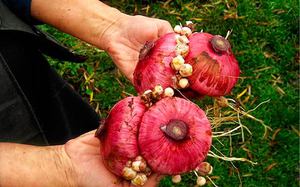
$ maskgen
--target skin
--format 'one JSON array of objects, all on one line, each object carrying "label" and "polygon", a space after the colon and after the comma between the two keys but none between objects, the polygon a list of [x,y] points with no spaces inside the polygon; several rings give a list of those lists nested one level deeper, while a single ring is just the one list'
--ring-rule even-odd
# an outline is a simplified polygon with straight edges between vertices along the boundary
[{"label": "skin", "polygon": [[[100,152],[100,140],[94,136],[95,131],[91,131],[67,142],[65,145],[51,146],[34,146],[10,143],[0,143],[0,163],[1,167],[0,174],[0,186],[7,186],[11,187],[24,186],[37,187],[68,186],[73,187],[77,186],[100,187],[121,187],[133,186],[127,182],[115,176],[105,168]],[[158,175],[153,174],[149,179],[145,186],[146,187],[152,187],[156,185],[160,178]]]},{"label": "skin", "polygon": [[70,34],[106,51],[110,55],[117,66],[124,74],[128,79],[132,81],[134,69],[138,61],[139,54],[141,49],[147,41],[153,41],[157,39],[161,36],[169,32],[173,32],[173,29],[167,21],[140,16],[130,16],[122,13],[116,9],[108,6],[97,0],[50,0],[32,0],[32,7],[31,12],[32,16],[44,22],[54,26],[62,31]]},{"label": "skin", "polygon": [[[133,73],[135,67],[138,61],[140,51],[146,42],[155,40],[166,33],[173,31],[169,23],[165,21],[141,16],[130,16],[122,13],[116,9],[108,6],[97,0],[32,0],[31,9],[31,13],[33,17],[43,22],[51,25],[63,31],[108,52],[116,65],[127,78],[132,81]],[[123,181],[112,174],[104,166],[100,153],[100,143],[98,139],[94,137],[94,132],[90,132],[68,142],[64,145],[50,146],[43,147],[26,145],[11,143],[0,143],[0,186],[29,186],[33,187],[38,186],[86,186],[91,187],[96,186],[100,187],[119,186],[131,186],[128,182]],[[152,175],[145,186],[155,186],[158,180],[157,175]]]}]

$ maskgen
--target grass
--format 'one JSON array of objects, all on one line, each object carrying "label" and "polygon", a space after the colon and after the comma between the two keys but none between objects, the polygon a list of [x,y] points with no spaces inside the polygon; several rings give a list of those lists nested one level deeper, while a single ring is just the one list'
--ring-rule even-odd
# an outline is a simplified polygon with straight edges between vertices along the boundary
[{"label": "grass", "polygon": [[[250,114],[262,120],[273,129],[263,138],[264,129],[260,123],[245,117],[241,119],[241,123],[249,128],[253,135],[245,132],[245,141],[243,142],[241,136],[231,136],[220,138],[218,142],[215,138],[213,143],[216,148],[226,155],[246,158],[258,163],[254,166],[246,162],[236,162],[232,163],[209,157],[208,161],[214,166],[214,171],[211,177],[217,186],[245,186],[249,187],[260,186],[299,186],[299,90],[299,2],[295,0],[271,0],[267,1],[259,0],[195,0],[189,1],[179,0],[157,1],[117,1],[113,0],[105,2],[129,14],[139,14],[168,20],[173,25],[189,20],[197,24],[197,29],[214,34],[226,35],[227,31],[232,29],[233,31],[229,38],[242,70],[241,78],[229,97],[241,102],[246,110],[250,110],[263,101],[271,100],[267,103],[262,105]],[[107,54],[56,30],[48,26],[41,26],[42,29],[54,35],[59,40],[79,53],[90,56],[86,64],[77,64],[66,62],[60,62],[49,58],[51,65],[66,79],[73,85],[76,90],[94,106],[102,117],[106,116],[109,109],[120,99],[130,94],[136,94],[133,88],[125,78],[118,72]],[[194,186],[196,178],[193,174],[186,174],[180,184],[176,185],[172,184],[170,177],[165,177],[160,183],[161,187],[178,186]],[[197,103],[205,109],[213,106],[214,101],[210,98],[205,98]],[[242,96],[237,96],[247,88],[247,92]],[[221,108],[222,113],[231,110],[227,108]],[[222,125],[215,130],[225,130]],[[207,186],[213,186],[211,182]]]}]

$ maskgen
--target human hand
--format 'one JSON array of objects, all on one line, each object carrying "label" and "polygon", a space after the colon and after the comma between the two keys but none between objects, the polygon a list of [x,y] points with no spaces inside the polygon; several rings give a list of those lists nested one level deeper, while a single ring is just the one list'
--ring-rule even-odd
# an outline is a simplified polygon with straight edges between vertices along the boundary
[{"label": "human hand", "polygon": [[163,20],[145,17],[143,16],[133,16],[123,15],[103,33],[101,44],[103,42],[102,48],[107,51],[112,58],[114,62],[124,75],[131,81],[133,80],[133,73],[136,66],[138,62],[139,58],[140,51],[146,43],[150,41],[154,41],[165,34],[173,31],[173,30],[169,22]]},{"label": "human hand", "polygon": [[139,58],[139,53],[140,51],[147,41],[153,41],[165,34],[173,31],[171,26],[167,21],[141,16],[130,16],[122,13],[118,10],[107,5],[98,0],[74,0],[70,1],[64,0],[52,0],[50,4],[46,1],[40,0],[32,0],[31,7],[31,14],[34,18],[51,25],[62,31],[72,35],[82,40],[108,52],[117,66],[123,73],[128,78],[132,81],[134,70]]},{"label": "human hand", "polygon": [[[72,164],[74,170],[77,177],[76,183],[80,186],[96,187],[111,187],[109,186],[119,187],[132,186],[130,183],[117,177],[109,171],[108,171],[104,165],[103,160],[100,153],[100,143],[99,139],[95,137],[95,131],[91,131],[78,137],[67,142],[64,147],[65,151],[69,158]],[[151,187],[155,186],[158,182],[158,175],[153,174],[148,180],[144,187]]]}]

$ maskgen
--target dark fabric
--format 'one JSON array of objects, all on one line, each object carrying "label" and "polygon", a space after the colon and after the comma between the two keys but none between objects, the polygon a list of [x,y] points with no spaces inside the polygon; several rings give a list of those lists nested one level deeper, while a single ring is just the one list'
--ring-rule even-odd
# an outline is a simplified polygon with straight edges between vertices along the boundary
[{"label": "dark fabric", "polygon": [[22,19],[28,22],[36,22],[31,17],[30,10],[31,12],[30,6],[31,8],[31,0],[2,0],[10,9]]},{"label": "dark fabric", "polygon": [[97,128],[99,119],[98,115],[94,111],[63,79],[51,68],[42,54],[45,53],[54,57],[65,60],[83,61],[83,58],[72,53],[66,48],[61,46],[48,36],[42,33],[35,28],[27,24],[14,15],[0,0],[0,80],[0,141],[4,141],[43,145],[48,144],[60,144],[83,133]]},{"label": "dark fabric", "polygon": [[45,136],[42,131],[29,103],[16,80],[1,53],[0,54],[0,83],[1,87],[0,92],[0,142],[6,141],[32,144],[45,145],[49,144]]},{"label": "dark fabric", "polygon": [[86,60],[86,57],[82,56],[83,55],[78,55],[69,50],[68,48],[64,47],[57,42],[50,36],[47,34],[40,31],[35,27],[26,23],[25,22],[21,20],[7,8],[4,3],[0,0],[0,31],[3,32],[7,32],[16,31],[20,32],[25,33],[28,35],[26,36],[31,38],[31,42],[30,43],[31,45],[35,45],[39,50],[48,55],[58,59],[61,60],[65,60],[75,62],[82,62]]},{"label": "dark fabric", "polygon": [[[60,144],[85,132],[97,128],[99,119],[97,115],[91,107],[85,102],[82,99],[65,81],[61,79],[58,75],[49,65],[45,59],[35,47],[31,45],[31,41],[26,37],[18,32],[7,32],[4,34],[0,34],[0,52],[4,59],[7,63],[10,70],[27,98],[38,121],[41,128],[39,133],[44,133],[47,139],[50,144]],[[8,122],[10,128],[18,129],[24,133],[29,130],[34,128],[39,130],[37,126],[33,128],[34,124],[25,124],[30,127],[25,129],[17,128],[21,124]],[[17,137],[20,138],[18,142],[28,143],[26,137]],[[1,87],[5,89],[9,87],[2,81]],[[5,95],[4,103],[8,101],[9,95]],[[0,137],[8,133],[4,130],[3,132],[0,132]],[[2,121],[5,121],[5,116],[2,116]]]}]

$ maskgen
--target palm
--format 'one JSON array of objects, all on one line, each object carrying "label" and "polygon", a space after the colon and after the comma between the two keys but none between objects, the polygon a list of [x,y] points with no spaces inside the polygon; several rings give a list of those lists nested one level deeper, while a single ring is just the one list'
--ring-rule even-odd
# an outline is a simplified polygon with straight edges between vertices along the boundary
[{"label": "palm", "polygon": [[[118,186],[130,186],[130,184],[121,179],[117,177],[106,169],[103,162],[100,152],[100,142],[95,136],[94,138],[95,130],[85,134],[77,138],[70,141],[65,145],[65,149],[71,160],[74,168],[77,174],[79,186],[86,186],[91,187],[95,186],[99,187],[103,186],[108,187],[113,186],[117,187]],[[157,182],[156,177],[152,176],[149,180],[145,186],[154,186]]]}]

